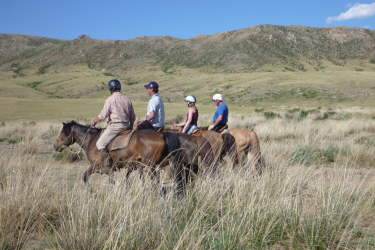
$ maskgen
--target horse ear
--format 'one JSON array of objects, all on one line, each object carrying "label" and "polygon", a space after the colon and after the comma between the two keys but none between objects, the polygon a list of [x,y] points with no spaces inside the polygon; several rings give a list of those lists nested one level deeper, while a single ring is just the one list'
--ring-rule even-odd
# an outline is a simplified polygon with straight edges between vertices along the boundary
[{"label": "horse ear", "polygon": [[67,124],[64,122],[61,123],[65,126]]}]

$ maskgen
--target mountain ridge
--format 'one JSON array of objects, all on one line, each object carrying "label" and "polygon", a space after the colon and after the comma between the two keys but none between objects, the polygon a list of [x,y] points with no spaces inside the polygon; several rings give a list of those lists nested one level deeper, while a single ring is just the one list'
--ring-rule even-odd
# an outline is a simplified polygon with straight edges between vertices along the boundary
[{"label": "mountain ridge", "polygon": [[32,67],[45,67],[45,70],[79,64],[86,64],[91,68],[118,73],[133,68],[157,66],[167,73],[172,67],[202,68],[220,72],[251,72],[257,70],[261,70],[268,65],[299,71],[312,70],[321,70],[326,62],[339,66],[344,65],[352,60],[362,60],[370,62],[375,58],[375,31],[359,28],[342,27],[328,28],[317,28],[302,26],[287,26],[262,25],[243,29],[217,33],[212,35],[202,35],[188,39],[182,39],[169,36],[144,36],[126,40],[100,40],[84,35],[72,40],[67,40],[25,35],[18,35],[0,34],[0,70],[6,70],[17,64],[23,68]]}]

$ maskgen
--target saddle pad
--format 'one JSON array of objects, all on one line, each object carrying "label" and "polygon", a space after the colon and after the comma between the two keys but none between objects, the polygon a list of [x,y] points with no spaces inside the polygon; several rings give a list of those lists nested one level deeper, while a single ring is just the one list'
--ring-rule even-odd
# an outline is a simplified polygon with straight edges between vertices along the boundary
[{"label": "saddle pad", "polygon": [[126,148],[127,147],[129,143],[131,138],[135,131],[130,129],[129,129],[122,132],[112,140],[113,141],[109,144],[108,149],[110,151]]}]

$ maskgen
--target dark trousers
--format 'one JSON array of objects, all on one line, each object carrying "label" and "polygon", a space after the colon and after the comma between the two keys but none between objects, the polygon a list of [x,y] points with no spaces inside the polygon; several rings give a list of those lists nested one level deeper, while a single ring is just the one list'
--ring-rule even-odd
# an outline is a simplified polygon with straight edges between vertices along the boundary
[{"label": "dark trousers", "polygon": [[218,132],[222,130],[226,125],[227,124],[220,124],[216,126],[211,130]]}]

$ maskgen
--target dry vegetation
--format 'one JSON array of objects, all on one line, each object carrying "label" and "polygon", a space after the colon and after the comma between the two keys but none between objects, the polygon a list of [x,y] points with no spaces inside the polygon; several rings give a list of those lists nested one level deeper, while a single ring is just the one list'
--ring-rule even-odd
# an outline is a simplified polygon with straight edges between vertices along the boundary
[{"label": "dry vegetation", "polygon": [[200,176],[193,186],[189,186],[186,198],[169,197],[166,201],[160,199],[159,192],[146,177],[144,184],[134,173],[128,185],[124,180],[124,171],[116,174],[116,184],[111,186],[105,176],[94,176],[91,186],[95,192],[91,193],[81,182],[80,175],[87,165],[76,146],[59,156],[52,151],[52,142],[61,125],[47,122],[2,123],[0,129],[0,249],[202,249],[375,249],[375,197],[374,193],[375,121],[369,111],[354,109],[347,110],[291,110],[272,114],[261,111],[248,117],[232,116],[231,125],[252,128],[259,134],[263,153],[269,170],[259,179],[249,176],[247,167],[231,168],[231,162],[222,163],[218,176]]}]

